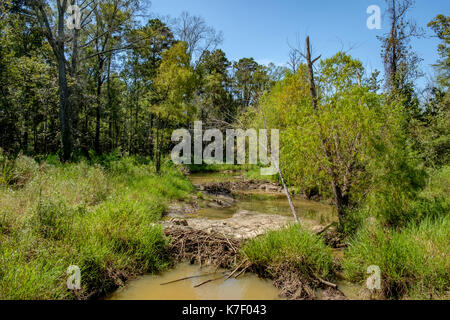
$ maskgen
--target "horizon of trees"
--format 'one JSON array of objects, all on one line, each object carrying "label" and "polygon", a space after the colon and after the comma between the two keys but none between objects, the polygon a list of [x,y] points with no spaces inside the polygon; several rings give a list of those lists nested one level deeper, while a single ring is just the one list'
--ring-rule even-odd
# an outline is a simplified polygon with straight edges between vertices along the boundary
[{"label": "horizon of trees", "polygon": [[[64,162],[80,155],[88,156],[92,151],[99,155],[119,150],[123,153],[143,155],[153,157],[158,168],[163,154],[169,149],[171,129],[189,126],[193,119],[201,119],[208,126],[223,128],[231,126],[278,83],[304,66],[306,57],[298,48],[290,52],[291,68],[259,65],[253,58],[243,58],[238,61],[230,61],[220,46],[224,36],[208,25],[203,18],[184,12],[180,17],[169,22],[156,18],[143,19],[149,1],[127,0],[76,1],[81,9],[80,29],[68,29],[65,22],[68,16],[65,8],[74,1],[20,0],[6,0],[0,8],[0,147],[8,153],[15,154],[21,151],[26,154],[58,154]],[[440,162],[448,151],[448,140],[431,139],[444,132],[448,118],[449,18],[440,14],[428,25],[442,42],[438,49],[441,59],[436,63],[437,78],[427,91],[426,100],[420,100],[413,82],[421,75],[418,65],[421,58],[411,49],[410,40],[422,35],[422,29],[407,19],[407,12],[414,2],[410,0],[387,0],[391,30],[379,39],[382,45],[381,57],[385,66],[385,78],[379,80],[379,70],[367,76],[361,66],[354,79],[358,83],[386,96],[388,103],[402,103],[408,114],[410,127],[408,132],[417,150],[430,163]],[[333,83],[327,88],[327,79],[317,77],[317,91],[318,95],[335,90],[343,83]],[[331,68],[323,77],[336,77]]]}]

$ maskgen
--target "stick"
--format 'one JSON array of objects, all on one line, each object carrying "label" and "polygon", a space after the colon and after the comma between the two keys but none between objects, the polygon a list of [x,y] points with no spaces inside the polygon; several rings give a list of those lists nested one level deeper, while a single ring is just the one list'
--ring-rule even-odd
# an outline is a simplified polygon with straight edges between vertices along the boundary
[{"label": "stick", "polygon": [[236,268],[235,269],[233,272],[231,272],[225,280],[227,280],[235,274],[233,273],[236,273],[241,266],[247,261],[245,259],[242,263],[241,261],[241,265],[240,263],[239,266]]},{"label": "stick", "polygon": [[170,281],[168,282],[162,283],[159,285],[165,285],[181,281],[196,278],[208,276],[216,273],[214,272],[215,273],[211,273],[200,275],[191,276],[182,278],[175,280]]},{"label": "stick", "polygon": [[322,234],[331,227],[337,224],[334,222],[332,223],[324,228],[324,229],[317,233],[317,235],[321,235]]},{"label": "stick", "polygon": [[337,288],[337,285],[335,284],[322,279],[323,278],[317,277],[318,280],[322,283],[333,288]]},{"label": "stick", "polygon": [[207,283],[218,280],[222,279],[225,276],[223,276],[216,278],[207,280],[201,283],[194,286],[194,288],[200,287],[201,286]]},{"label": "stick", "polygon": [[236,254],[237,252],[235,248],[229,240],[228,237],[224,236],[226,235],[222,233],[222,234],[225,238],[228,243],[231,247]]},{"label": "stick", "polygon": [[249,265],[248,265],[239,272],[235,277],[235,279],[236,279],[246,271],[251,265],[250,263]]},{"label": "stick", "polygon": [[[280,176],[281,181],[284,189],[285,194],[288,200],[288,202],[296,223],[299,223],[299,219],[297,213],[293,204],[289,189],[286,183],[285,182],[281,169],[279,165],[276,165],[276,168]],[[258,108],[261,113],[264,123],[264,127],[267,133],[267,126],[265,116],[263,111],[258,104]],[[273,155],[271,155],[271,156],[273,160]],[[266,152],[268,151],[266,148]]]}]

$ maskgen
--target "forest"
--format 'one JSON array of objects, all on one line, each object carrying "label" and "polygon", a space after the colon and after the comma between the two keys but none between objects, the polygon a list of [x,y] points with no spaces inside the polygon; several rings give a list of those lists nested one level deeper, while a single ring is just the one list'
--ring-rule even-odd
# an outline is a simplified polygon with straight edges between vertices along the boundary
[{"label": "forest", "polygon": [[[162,272],[174,265],[169,248],[176,234],[163,226],[174,203],[208,202],[218,194],[206,193],[192,182],[189,174],[213,172],[226,176],[235,171],[244,172],[245,181],[277,185],[297,221],[284,228],[269,231],[239,243],[238,256],[244,263],[219,265],[235,271],[252,272],[274,280],[287,298],[314,299],[316,289],[326,287],[336,290],[337,278],[365,287],[368,266],[380,266],[382,286],[358,297],[377,299],[450,299],[450,291],[450,75],[450,17],[443,11],[426,25],[419,25],[409,16],[414,0],[386,0],[389,30],[378,38],[384,70],[368,71],[361,58],[339,49],[331,57],[313,53],[314,38],[306,37],[298,47],[290,46],[285,65],[261,64],[249,56],[232,62],[221,48],[225,35],[200,16],[185,11],[178,17],[163,17],[152,11],[150,0],[5,0],[0,3],[0,299],[101,299],[138,275]],[[226,164],[175,165],[171,161],[172,131],[182,128],[193,130],[195,121],[202,121],[204,129],[278,129],[280,133],[279,173],[272,177],[260,176],[259,165]],[[410,42],[423,36],[427,29],[440,43],[435,49],[439,57],[425,89],[418,88],[417,79],[425,76],[420,66],[422,59]],[[329,205],[332,215],[329,221],[321,221],[316,229],[307,227],[308,213],[292,203],[299,198]],[[81,288],[72,291],[66,287],[66,268],[72,264],[81,267]],[[291,272],[306,289],[287,289],[285,274]]]}]

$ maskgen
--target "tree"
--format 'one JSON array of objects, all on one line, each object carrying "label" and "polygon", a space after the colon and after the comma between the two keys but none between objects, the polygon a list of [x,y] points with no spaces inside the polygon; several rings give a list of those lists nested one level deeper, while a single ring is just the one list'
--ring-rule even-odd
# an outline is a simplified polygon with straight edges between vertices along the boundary
[{"label": "tree", "polygon": [[273,83],[272,82],[267,72],[267,68],[258,64],[253,58],[243,58],[233,64],[234,74],[235,88],[238,96],[237,97],[240,103],[242,110],[244,110],[252,104],[256,104],[258,100],[264,91],[270,88]]},{"label": "tree", "polygon": [[438,78],[439,84],[445,88],[449,86],[450,72],[450,17],[439,14],[427,25],[435,32],[436,36],[441,42],[438,46],[438,53],[440,58],[435,65],[438,73]]},{"label": "tree", "polygon": [[12,3],[16,5],[11,7],[0,22],[1,35],[0,40],[0,124],[2,129],[0,133],[0,146],[5,150],[12,153],[22,151],[27,154],[34,152],[56,151],[51,141],[58,136],[58,132],[51,130],[50,122],[57,123],[55,104],[56,93],[58,88],[53,75],[56,71],[54,65],[49,65],[47,57],[52,55],[52,50],[44,38],[37,23],[30,16],[19,13],[23,6],[19,6],[19,3]]},{"label": "tree", "polygon": [[[126,60],[126,66],[122,72],[122,76],[128,87],[129,97],[127,106],[130,115],[127,122],[127,131],[125,131],[129,136],[128,143],[125,148],[130,152],[135,153],[139,152],[144,154],[153,155],[154,136],[153,132],[154,118],[154,113],[147,111],[140,98],[147,93],[156,91],[154,80],[163,58],[162,54],[170,48],[175,42],[173,33],[168,26],[158,19],[150,19],[146,25],[131,31],[129,42],[135,43],[133,49],[129,51]],[[152,105],[158,102],[156,94],[148,97],[152,101],[148,101],[148,104]]]},{"label": "tree", "polygon": [[[162,53],[162,62],[157,72],[154,82],[156,90],[147,94],[146,99],[151,110],[157,117],[156,148],[155,160],[157,173],[161,167],[161,156],[163,151],[165,140],[165,130],[168,126],[180,123],[185,123],[185,120],[193,117],[196,108],[191,104],[192,96],[196,86],[196,79],[194,71],[190,64],[190,57],[187,51],[187,45],[183,42],[178,42],[168,50]],[[156,103],[149,104],[154,101]]]},{"label": "tree", "polygon": [[[65,42],[66,38],[65,27],[65,16],[68,0],[57,1],[56,15],[55,19],[51,14],[52,11],[47,1],[42,0],[31,0],[31,4],[35,15],[52,49],[57,61],[59,94],[61,135],[62,151],[62,159],[66,161],[72,157],[73,147],[72,124],[71,121],[72,111],[69,97],[70,95],[68,85],[66,70]],[[53,26],[51,24],[55,21]]]},{"label": "tree", "polygon": [[304,192],[311,195],[318,192],[333,196],[336,209],[341,222],[345,220],[347,209],[356,203],[368,190],[371,171],[366,170],[378,144],[382,144],[385,139],[384,130],[388,131],[394,108],[384,104],[383,98],[361,84],[358,78],[363,74],[362,63],[339,51],[335,56],[321,61],[317,77],[321,86],[317,96],[317,107],[314,106],[310,90],[308,66],[302,63],[295,74],[286,76],[282,81],[276,84],[271,91],[263,96],[260,103],[269,127],[279,128],[281,133],[280,142],[281,165],[287,182],[292,185],[302,186]]},{"label": "tree", "polygon": [[412,141],[416,151],[421,157],[426,166],[431,167],[439,167],[450,163],[450,93],[448,92],[450,73],[450,18],[443,15],[437,15],[428,25],[436,34],[437,38],[441,41],[438,46],[439,59],[435,65],[437,76],[436,82],[432,83],[426,92],[428,92],[421,121],[416,123],[411,129]]},{"label": "tree", "polygon": [[217,128],[229,125],[234,121],[236,113],[236,106],[232,96],[232,81],[229,74],[229,70],[231,66],[231,62],[226,57],[225,53],[221,50],[216,50],[212,52],[205,51],[196,70],[200,76],[200,81],[197,92],[197,97],[200,115],[200,119],[206,124],[209,122]]},{"label": "tree", "polygon": [[211,27],[207,25],[205,20],[199,16],[193,16],[184,11],[181,14],[179,18],[175,20],[173,30],[178,39],[186,43],[187,45],[187,54],[195,61],[201,58],[204,52],[214,50],[223,40],[223,36],[222,32],[217,32]]},{"label": "tree", "polygon": [[388,7],[387,11],[390,22],[390,29],[389,33],[378,38],[382,43],[382,56],[385,67],[385,86],[389,93],[390,101],[393,102],[401,101],[405,107],[405,109],[411,119],[419,119],[421,114],[419,103],[414,90],[414,81],[422,75],[419,69],[419,64],[421,60],[412,49],[410,43],[411,39],[422,36],[423,32],[414,21],[407,20],[407,14],[414,4],[414,0],[386,0]]},{"label": "tree", "polygon": [[93,35],[92,44],[93,52],[89,57],[96,57],[95,73],[96,81],[96,123],[94,147],[97,154],[101,154],[100,141],[100,136],[102,112],[102,102],[101,97],[103,83],[110,77],[105,72],[105,67],[110,66],[113,53],[120,50],[125,46],[122,39],[124,34],[124,30],[128,27],[132,20],[134,12],[138,7],[138,1],[120,0],[106,0],[93,7],[95,20],[95,24],[90,26]]}]

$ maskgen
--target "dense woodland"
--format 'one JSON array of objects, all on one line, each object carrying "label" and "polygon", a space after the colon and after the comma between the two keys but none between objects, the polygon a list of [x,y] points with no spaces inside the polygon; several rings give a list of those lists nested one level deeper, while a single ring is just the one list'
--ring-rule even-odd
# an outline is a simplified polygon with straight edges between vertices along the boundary
[{"label": "dense woodland", "polygon": [[13,1],[4,5],[2,23],[2,80],[1,147],[9,153],[42,154],[59,153],[62,159],[68,160],[81,155],[88,156],[90,149],[97,154],[110,153],[117,149],[124,153],[154,156],[161,150],[166,151],[164,135],[170,129],[188,124],[194,119],[214,122],[222,127],[231,124],[238,113],[243,111],[251,104],[283,74],[281,68],[260,66],[250,57],[234,62],[229,61],[222,50],[218,49],[223,36],[207,25],[203,18],[184,13],[181,17],[164,22],[144,14],[147,3],[140,1],[109,1],[86,1],[81,11],[81,29],[70,30],[58,24],[64,18],[64,6],[54,7],[53,1]]},{"label": "dense woodland", "polygon": [[[224,35],[213,28],[201,17],[186,12],[175,18],[157,18],[148,1],[130,0],[77,1],[81,9],[80,29],[66,27],[67,7],[72,1],[22,0],[5,0],[0,5],[0,155],[2,174],[0,184],[7,187],[16,184],[8,159],[27,156],[42,160],[56,156],[67,164],[108,157],[145,156],[154,164],[156,172],[160,172],[172,146],[170,136],[175,128],[192,128],[194,120],[202,120],[205,128],[280,128],[280,166],[287,184],[294,193],[331,199],[339,219],[339,231],[354,242],[345,266],[348,278],[357,281],[364,277],[365,270],[357,268],[375,255],[378,265],[397,270],[406,259],[423,267],[424,261],[401,255],[392,260],[388,248],[415,246],[414,237],[436,243],[442,252],[448,252],[449,213],[450,145],[450,17],[440,14],[425,26],[418,25],[407,15],[414,4],[412,0],[386,0],[389,29],[379,39],[384,70],[368,73],[360,60],[349,52],[339,51],[329,58],[311,50],[315,40],[306,38],[304,44],[289,49],[286,67],[260,65],[250,56],[231,62],[220,48]],[[396,271],[387,276],[387,297],[401,297],[407,291],[410,295],[448,292],[449,278],[448,259],[436,261],[435,269],[418,269],[403,277]],[[413,50],[410,41],[423,36],[428,28],[439,41],[433,74],[425,75],[421,69],[420,53]],[[411,281],[422,272],[430,275],[429,281],[411,294]],[[367,217],[376,217],[379,229],[366,227]],[[425,89],[416,87],[417,80],[425,76],[430,78]],[[371,244],[387,250],[382,252],[373,247],[372,256],[364,250]],[[437,239],[427,238],[435,230]]]}]

